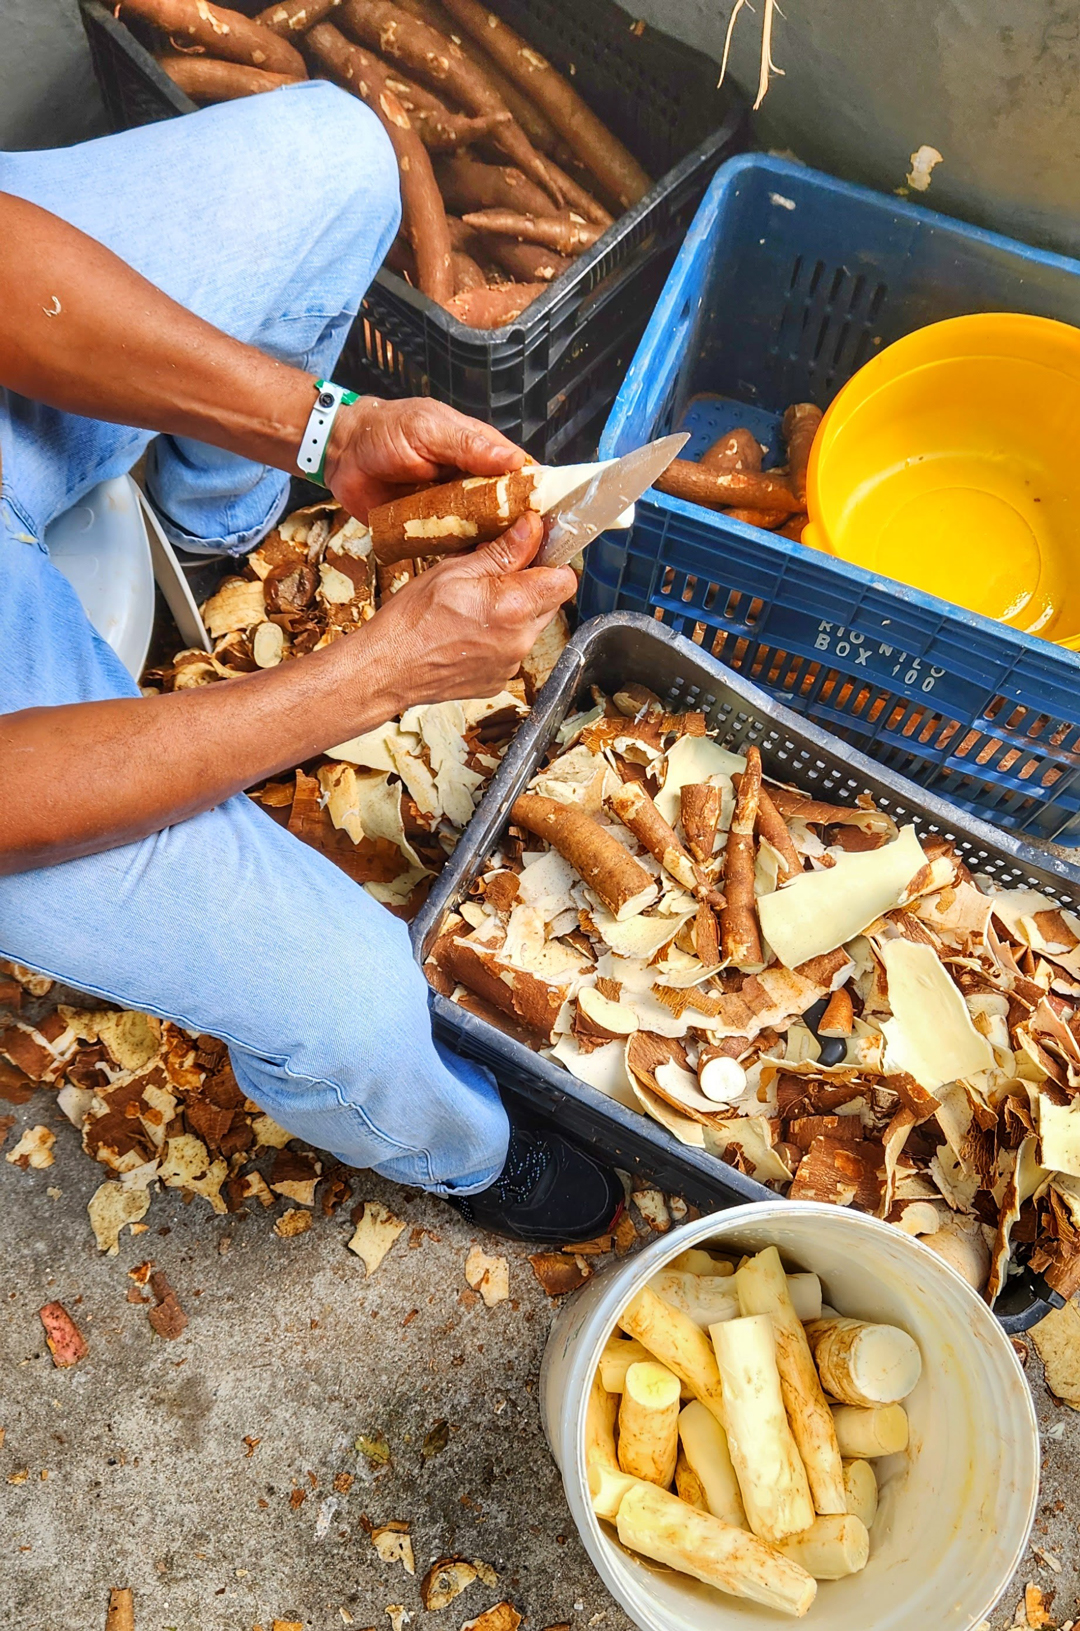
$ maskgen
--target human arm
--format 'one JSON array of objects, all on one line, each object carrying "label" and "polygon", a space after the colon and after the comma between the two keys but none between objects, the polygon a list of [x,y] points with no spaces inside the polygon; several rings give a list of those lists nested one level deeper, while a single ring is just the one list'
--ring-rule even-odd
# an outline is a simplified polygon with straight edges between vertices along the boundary
[{"label": "human arm", "polygon": [[206,810],[242,789],[380,724],[413,704],[493,694],[514,671],[557,606],[574,590],[574,575],[568,568],[524,570],[539,545],[542,524],[530,513],[502,538],[469,556],[452,557],[410,582],[358,631],[309,656],[221,684],[160,696],[31,709],[0,717],[0,761],[4,768],[5,796],[0,803],[0,875],[52,864],[127,843]]},{"label": "human arm", "polygon": [[[0,872],[18,871],[113,847],[205,810],[244,787],[381,722],[413,703],[487,693],[511,673],[559,602],[573,592],[573,574],[526,568],[539,542],[539,525],[532,519],[519,540],[424,574],[356,633],[300,660],[220,686],[164,697],[35,709],[0,717],[0,763],[4,765],[5,798],[0,801]],[[314,399],[313,379],[221,333],[178,305],[102,247],[44,210],[0,193],[0,384],[68,411],[197,438],[290,471]],[[385,404],[369,398],[338,414],[326,466],[333,492],[355,514],[388,495],[395,483],[431,480],[448,466],[491,475],[519,466],[524,456],[496,432],[427,399]]]}]

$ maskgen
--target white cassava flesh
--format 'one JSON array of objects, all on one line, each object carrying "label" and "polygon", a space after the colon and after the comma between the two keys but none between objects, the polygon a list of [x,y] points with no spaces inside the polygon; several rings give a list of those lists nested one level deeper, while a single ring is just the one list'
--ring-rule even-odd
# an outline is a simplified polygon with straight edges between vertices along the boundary
[{"label": "white cassava flesh", "polygon": [[734,1278],[743,1316],[765,1316],[771,1321],[783,1399],[791,1429],[807,1475],[816,1511],[825,1515],[847,1512],[841,1458],[832,1420],[805,1331],[789,1296],[786,1276],[776,1247],[768,1247],[741,1267]]},{"label": "white cassava flesh", "polygon": [[820,1320],[809,1325],[806,1334],[824,1387],[839,1403],[867,1407],[898,1403],[914,1390],[921,1373],[921,1356],[918,1346],[907,1332],[893,1326],[837,1317]]},{"label": "white cassava flesh", "polygon": [[746,1516],[737,1477],[732,1463],[725,1430],[700,1401],[692,1400],[680,1413],[678,1427],[683,1454],[703,1489],[707,1509],[716,1517],[739,1528],[746,1528]]},{"label": "white cassava flesh", "polygon": [[684,1313],[663,1301],[649,1287],[643,1287],[625,1308],[618,1321],[621,1328],[639,1341],[659,1360],[677,1375],[722,1424],[724,1420],[721,1382],[714,1351],[708,1336]]},{"label": "white cassava flesh", "polygon": [[680,1380],[669,1369],[652,1360],[635,1362],[627,1370],[618,1414],[619,1432],[617,1451],[620,1469],[633,1476],[667,1489],[674,1477],[678,1446],[678,1422],[680,1403]]},{"label": "white cassava flesh", "polygon": [[876,1514],[878,1502],[878,1491],[876,1475],[871,1464],[863,1459],[848,1459],[843,1462],[844,1482],[847,1499],[847,1510],[860,1519],[867,1530],[871,1528]]},{"label": "white cassava flesh", "polygon": [[806,1532],[779,1542],[778,1547],[786,1557],[796,1562],[817,1580],[837,1580],[862,1570],[867,1564],[869,1553],[869,1537],[865,1526],[859,1517],[848,1513],[818,1516]]},{"label": "white cassava flesh", "polygon": [[722,1418],[750,1529],[763,1540],[776,1541],[809,1528],[815,1515],[805,1470],[787,1419],[781,1388],[772,1323],[766,1314],[712,1325],[710,1333],[722,1382]]},{"label": "white cassava flesh", "polygon": [[647,1485],[630,1491],[619,1506],[617,1527],[621,1544],[734,1596],[746,1598],[799,1617],[807,1613],[817,1590],[812,1577],[800,1566],[745,1531],[726,1524],[709,1513],[700,1512],[667,1492]]},{"label": "white cassava flesh", "polygon": [[891,1404],[869,1408],[841,1405],[834,1407],[832,1411],[837,1439],[843,1457],[869,1459],[901,1452],[908,1447],[908,1418],[901,1404]]}]

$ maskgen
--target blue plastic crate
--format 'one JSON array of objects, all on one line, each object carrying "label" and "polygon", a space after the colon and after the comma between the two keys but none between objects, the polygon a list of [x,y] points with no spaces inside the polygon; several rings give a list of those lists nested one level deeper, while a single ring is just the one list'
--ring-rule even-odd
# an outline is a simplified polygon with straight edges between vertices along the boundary
[{"label": "blue plastic crate", "polygon": [[[786,702],[936,794],[1003,827],[1080,846],[1080,657],[938,599],[651,490],[629,533],[606,534],[587,551],[580,615],[632,609],[659,618]],[[1080,263],[1041,251],[788,162],[752,153],[720,168],[695,219],[606,425],[600,456],[619,455],[669,430],[689,429],[693,458],[726,429],[744,423],[770,448],[764,463],[775,462],[780,414],[791,401],[813,400],[824,408],[850,376],[883,346],[928,323],[969,312],[1014,309],[1080,324]]]}]

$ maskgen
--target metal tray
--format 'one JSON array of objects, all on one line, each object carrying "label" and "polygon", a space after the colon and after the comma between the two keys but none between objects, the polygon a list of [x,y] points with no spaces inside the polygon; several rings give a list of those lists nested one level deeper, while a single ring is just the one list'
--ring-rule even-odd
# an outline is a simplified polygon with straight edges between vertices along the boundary
[{"label": "metal tray", "polygon": [[[670,710],[702,710],[719,743],[735,751],[756,743],[766,772],[827,801],[851,805],[865,791],[900,824],[913,824],[921,836],[940,834],[950,839],[971,870],[988,875],[1005,887],[1035,887],[1074,911],[1080,911],[1080,871],[962,812],[834,738],[657,621],[632,613],[615,613],[586,622],[573,637],[514,740],[468,828],[411,929],[415,956],[423,964],[445,912],[464,896],[503,831],[513,801],[529,782],[560,724],[590,684],[608,690],[632,680],[652,687]],[[775,1198],[774,1192],[707,1153],[683,1146],[658,1124],[626,1108],[447,999],[431,993],[436,1033],[455,1049],[491,1067],[504,1091],[610,1162],[648,1176],[706,1209]],[[1063,1300],[1034,1275],[1015,1275],[997,1307],[1006,1330],[1023,1330]]]}]

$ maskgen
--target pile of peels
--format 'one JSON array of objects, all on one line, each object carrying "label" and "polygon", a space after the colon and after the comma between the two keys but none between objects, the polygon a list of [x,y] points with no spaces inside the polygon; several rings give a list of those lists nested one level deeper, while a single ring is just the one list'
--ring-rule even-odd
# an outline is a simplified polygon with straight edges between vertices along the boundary
[{"label": "pile of peels", "polygon": [[[319,759],[251,791],[250,796],[297,837],[322,852],[396,914],[411,919],[457,841],[512,735],[567,639],[567,624],[560,612],[504,691],[492,697],[414,707],[381,727],[333,747]],[[361,627],[382,603],[428,564],[423,560],[402,560],[385,567],[374,559],[370,530],[329,501],[292,512],[247,558],[239,575],[227,578],[201,609],[213,650],[183,649],[167,667],[146,673],[144,691],[176,691],[254,672],[321,648]]]},{"label": "pile of peels", "polygon": [[1080,920],[1047,895],[973,875],[947,839],[898,826],[864,794],[851,807],[829,804],[763,777],[757,748],[736,755],[712,740],[701,712],[670,713],[644,686],[630,685],[564,721],[542,767],[513,806],[506,835],[455,910],[444,919],[426,968],[434,987],[625,1105],[655,1119],[680,1141],[715,1155],[787,1197],[850,1205],[890,1221],[941,1253],[993,1303],[1016,1251],[1065,1298],[1080,1288]]},{"label": "pile of peels", "polygon": [[[81,1133],[83,1149],[109,1172],[87,1205],[99,1249],[115,1255],[123,1228],[141,1234],[156,1184],[202,1197],[216,1214],[236,1213],[257,1202],[269,1209],[282,1198],[289,1207],[274,1226],[284,1236],[309,1228],[318,1183],[322,1210],[329,1215],[351,1194],[347,1171],[330,1157],[290,1146],[293,1138],[241,1092],[230,1065],[226,1043],[205,1035],[194,1036],[173,1023],[134,1011],[78,1008],[62,1004],[33,1020],[22,1015],[23,999],[47,998],[53,982],[18,965],[2,964],[0,978],[5,1007],[0,1009],[0,1098],[14,1105],[27,1103],[38,1089],[54,1089],[60,1109]],[[26,1168],[52,1165],[54,1136],[45,1126],[28,1130],[6,1154],[8,1162]]]}]

